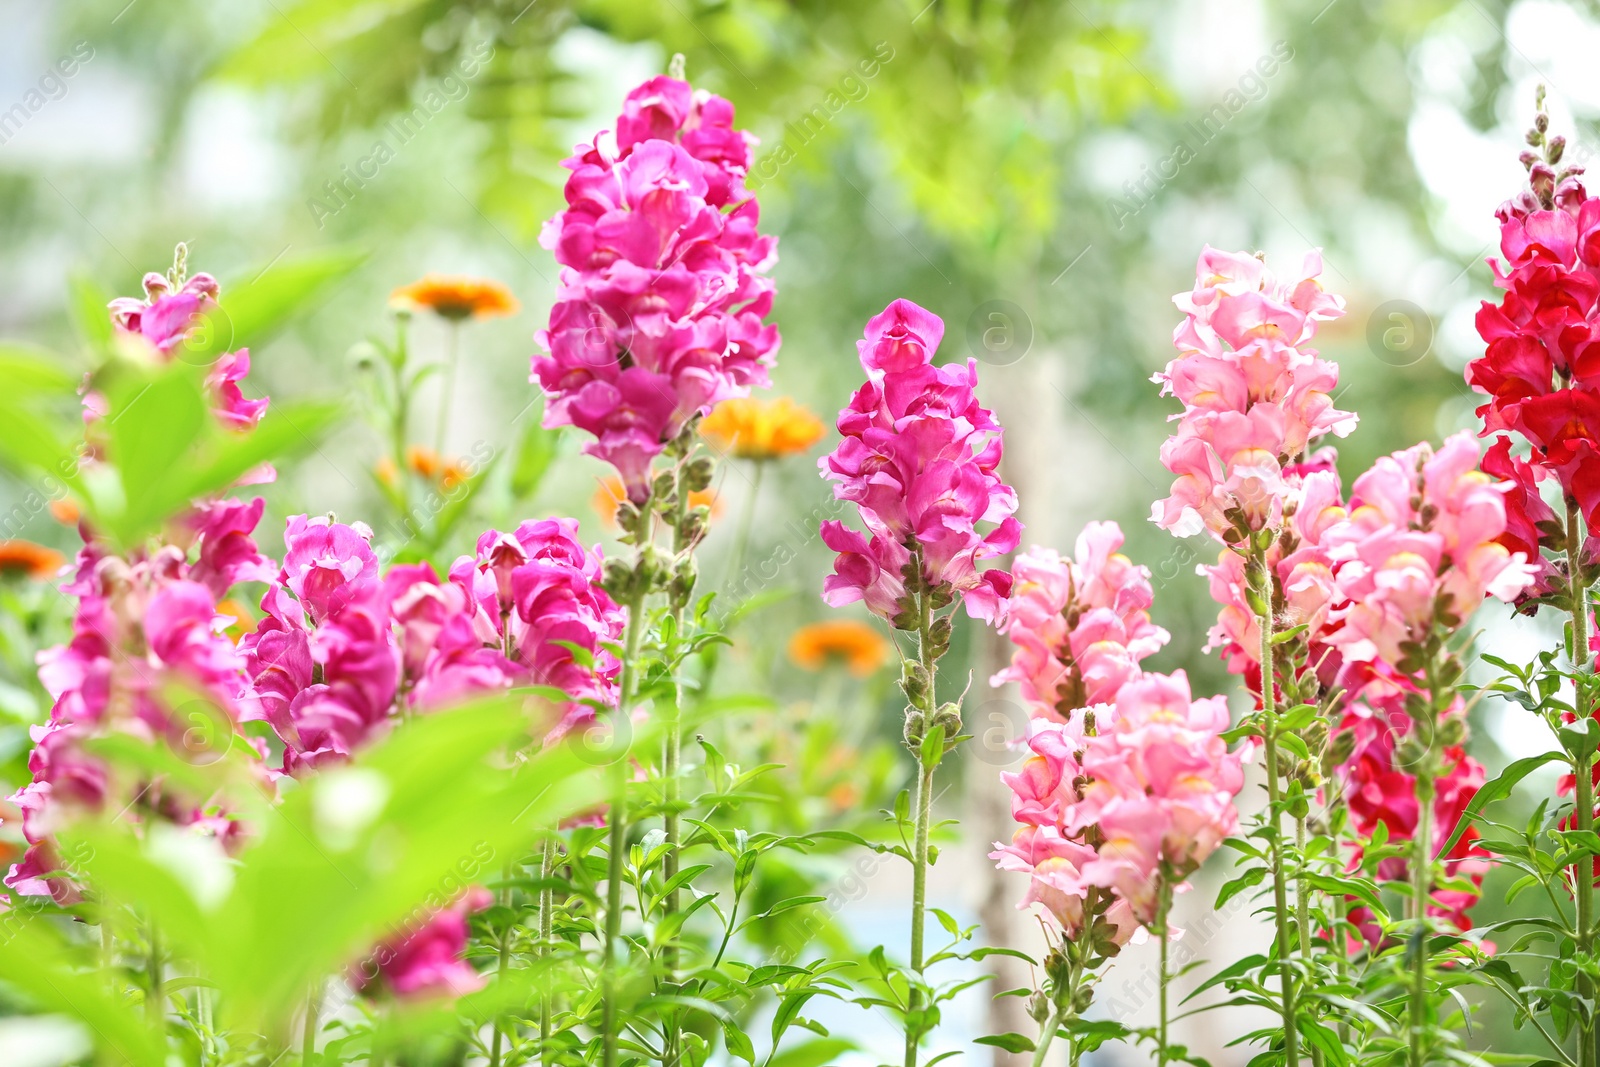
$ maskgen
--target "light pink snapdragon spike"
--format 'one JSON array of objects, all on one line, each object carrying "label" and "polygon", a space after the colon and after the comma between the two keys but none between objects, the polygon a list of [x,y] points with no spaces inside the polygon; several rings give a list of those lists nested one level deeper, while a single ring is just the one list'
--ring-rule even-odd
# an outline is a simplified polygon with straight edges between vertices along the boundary
[{"label": "light pink snapdragon spike", "polygon": [[991,856],[1001,869],[1028,873],[1032,880],[1022,907],[1039,902],[1056,918],[1069,938],[1082,930],[1084,905],[1092,889],[1110,895],[1104,916],[1116,926],[1119,943],[1155,917],[1162,875],[1180,880],[1196,869],[1239,824],[1234,798],[1243,786],[1242,762],[1252,754],[1247,746],[1231,753],[1221,735],[1230,725],[1225,697],[1193,699],[1185,674],[1143,674],[1121,685],[1112,703],[1094,707],[1093,732],[1084,734],[1071,723],[1036,722],[1029,744],[1034,754],[1018,772],[1001,775],[1012,792],[1012,813],[1021,826],[1010,844],[998,844]]},{"label": "light pink snapdragon spike", "polygon": [[1436,453],[1425,443],[1380,459],[1353,484],[1347,519],[1330,527],[1325,536],[1344,605],[1333,613],[1339,630],[1328,638],[1349,663],[1372,664],[1383,673],[1398,676],[1403,643],[1422,639],[1441,620],[1458,626],[1488,595],[1510,602],[1537,580],[1539,569],[1520,552],[1510,552],[1500,540],[1508,528],[1504,486],[1479,469],[1479,447],[1465,430],[1447,439]]},{"label": "light pink snapdragon spike", "polygon": [[1287,495],[1298,482],[1297,460],[1315,439],[1329,433],[1344,437],[1356,426],[1356,415],[1335,408],[1331,396],[1337,385],[1337,367],[1308,346],[1321,322],[1343,315],[1343,300],[1324,291],[1318,280],[1322,265],[1319,251],[1308,253],[1297,276],[1277,279],[1255,255],[1221,252],[1208,246],[1199,257],[1195,289],[1173,299],[1186,318],[1175,331],[1174,342],[1181,354],[1153,379],[1184,405],[1176,431],[1162,447],[1161,461],[1176,477],[1170,496],[1154,505],[1152,520],[1183,537],[1203,530],[1231,545],[1250,531],[1280,524]]},{"label": "light pink snapdragon spike", "polygon": [[[976,398],[977,364],[934,366],[932,360],[944,333],[943,320],[915,304],[901,299],[870,320],[858,350],[867,379],[837,419],[842,442],[819,463],[824,477],[835,482],[835,498],[855,503],[865,530],[863,534],[834,519],[821,524],[822,540],[838,554],[834,574],[825,580],[823,599],[836,606],[859,600],[891,624],[909,623],[908,575],[944,596],[960,596],[970,617],[1003,624],[1012,576],[1001,568],[979,569],[980,562],[1014,550],[1020,538],[1016,494],[996,473],[1002,452],[1001,426]],[[921,560],[920,578],[913,564],[914,555]]]},{"label": "light pink snapdragon spike", "polygon": [[[109,304],[113,324],[122,336],[142,340],[161,360],[168,361],[181,357],[181,350],[208,315],[218,312],[220,288],[214,277],[202,272],[186,279],[175,290],[168,277],[152,271],[143,278],[145,298],[119,297]],[[250,354],[246,348],[216,356],[205,382],[212,395],[213,412],[223,425],[234,430],[249,430],[259,422],[269,403],[268,398],[247,399],[238,385],[250,373]],[[96,417],[104,411],[103,400],[91,393],[85,397],[86,418]]]},{"label": "light pink snapdragon spike", "polygon": [[[187,797],[156,787],[115,781],[109,764],[86,750],[85,743],[115,733],[164,742],[186,759],[213,759],[227,746],[233,721],[242,717],[243,659],[223,631],[226,617],[217,615],[216,602],[237,583],[260,580],[273,566],[257,550],[251,535],[264,507],[259,498],[247,504],[231,499],[202,504],[178,523],[188,531],[187,544],[167,544],[127,559],[107,554],[96,541],[85,545],[77,556],[75,575],[61,590],[78,600],[72,639],[38,654],[39,679],[54,701],[47,723],[29,728],[35,746],[28,759],[33,781],[9,799],[23,812],[23,835],[30,844],[21,862],[12,866],[4,884],[25,895],[51,895],[64,904],[78,899],[78,891],[62,866],[52,835],[76,815],[116,806],[131,820],[158,818],[182,826],[230,851],[237,847],[245,829],[203,797]],[[191,704],[174,708],[169,700],[174,685],[195,695]],[[196,737],[206,748],[195,750]]]},{"label": "light pink snapdragon spike", "polygon": [[1154,598],[1148,569],[1134,564],[1119,551],[1125,538],[1115,522],[1090,523],[1078,538],[1075,559],[1064,559],[1053,550],[1037,546],[1017,557],[1011,569],[1013,584],[1006,634],[1015,646],[1010,666],[991,678],[994,685],[1017,681],[1032,716],[1068,722],[1078,710],[1113,700],[1119,687],[1139,675],[1139,663],[1168,643],[1169,633],[1152,623],[1148,611]]},{"label": "light pink snapdragon spike", "polygon": [[763,323],[772,306],[776,238],[758,234],[759,205],[743,184],[755,138],[733,127],[732,104],[676,79],[658,76],[629,92],[614,132],[604,131],[563,164],[572,171],[564,189],[568,207],[546,223],[540,238],[562,266],[558,300],[537,340],[544,353],[532,358],[532,377],[546,392],[546,426],[573,425],[593,436],[584,451],[614,465],[634,503],[645,499],[650,462],[690,419],[723,399],[747,395],[753,386],[764,386],[780,340],[777,327]]}]

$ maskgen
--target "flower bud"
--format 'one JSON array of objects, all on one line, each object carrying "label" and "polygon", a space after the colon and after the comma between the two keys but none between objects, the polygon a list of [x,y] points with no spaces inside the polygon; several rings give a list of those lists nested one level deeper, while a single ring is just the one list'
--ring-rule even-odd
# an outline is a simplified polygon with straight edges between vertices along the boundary
[{"label": "flower bud", "polygon": [[713,460],[707,456],[701,456],[689,462],[683,469],[680,480],[682,490],[690,492],[700,491],[709,487],[713,478],[715,466]]},{"label": "flower bud", "polygon": [[914,752],[918,751],[926,734],[926,720],[924,714],[920,709],[908,705],[905,711],[905,718],[903,736],[906,745]]},{"label": "flower bud", "polygon": [[1441,745],[1448,747],[1459,745],[1465,740],[1466,730],[1466,723],[1459,716],[1452,716],[1441,723],[1438,733],[1438,739]]}]

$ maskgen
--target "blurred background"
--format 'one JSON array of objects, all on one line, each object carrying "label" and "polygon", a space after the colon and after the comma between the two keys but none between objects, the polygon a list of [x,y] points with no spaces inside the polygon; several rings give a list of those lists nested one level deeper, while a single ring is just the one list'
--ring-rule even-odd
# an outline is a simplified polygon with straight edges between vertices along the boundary
[{"label": "blurred background", "polygon": [[[1480,349],[1471,316],[1492,290],[1493,210],[1524,178],[1516,159],[1539,82],[1548,86],[1553,123],[1586,159],[1600,119],[1600,17],[1589,4],[1534,0],[1189,0],[1117,3],[1028,0],[263,0],[5,0],[0,22],[0,334],[73,352],[68,283],[129,296],[186,241],[189,268],[217,274],[226,294],[285,256],[349,247],[368,258],[255,358],[249,395],[348,397],[348,421],[268,490],[265,550],[278,552],[282,517],[304,511],[369,521],[390,549],[405,540],[379,470],[391,433],[372,403],[372,342],[393,337],[389,292],[431,270],[503,281],[521,302],[518,314],[461,326],[461,371],[440,453],[488,472],[452,534],[426,549],[446,561],[492,520],[576,514],[590,540],[612,542],[596,497],[604,471],[570,439],[541,433],[527,363],[553,297],[556,266],[536,237],[560,203],[561,158],[612,121],[624,92],[683,52],[690,81],[727,97],[760,140],[753,176],[767,230],[781,236],[775,319],[784,335],[774,387],[829,420],[860,379],[853,343],[868,316],[906,295],[946,319],[945,359],[977,357],[983,394],[1009,428],[1006,473],[1019,490],[1026,540],[1068,549],[1086,520],[1116,518],[1157,580],[1156,618],[1175,638],[1151,667],[1189,670],[1200,693],[1237,688],[1201,648],[1214,611],[1194,570],[1213,550],[1174,540],[1145,521],[1169,482],[1156,457],[1172,407],[1148,380],[1171,356],[1172,292],[1189,289],[1201,245],[1257,250],[1287,271],[1313,246],[1325,249],[1324,285],[1347,298],[1348,315],[1321,333],[1361,427],[1340,448],[1347,481],[1378,455],[1473,424],[1461,368]],[[889,673],[817,675],[787,654],[793,629],[829,614],[816,595],[830,562],[814,533],[831,500],[813,465],[827,438],[809,454],[765,465],[727,464],[702,574],[748,617],[725,674],[776,694],[785,713],[734,725],[752,751],[802,754],[833,817],[871,817],[899,780],[897,707]],[[1037,928],[1012,908],[1024,886],[993,872],[981,852],[1011,829],[994,771],[1010,763],[1021,710],[983,683],[1005,653],[958,627],[975,679],[965,712],[977,737],[942,808],[962,821],[963,843],[934,873],[939,902],[998,941],[1037,942]],[[49,588],[8,586],[0,633],[4,776],[18,778],[28,723],[48,710],[28,670],[33,648],[62,634],[68,607]],[[898,870],[837,866],[838,921],[858,938],[902,942]],[[1210,912],[1211,871],[1185,900],[1192,956],[1220,964],[1262,936],[1243,902]],[[967,995],[939,1041],[965,1050],[978,1033],[1030,1028],[1015,997],[991,1003],[990,991],[1028,984],[1026,967]],[[1477,708],[1475,752],[1491,769],[1543,746],[1531,723],[1498,706]],[[76,535],[10,481],[0,488],[2,534],[73,551]],[[1103,987],[1100,1011],[1144,1022],[1155,991],[1134,948]],[[1224,1044],[1259,1020],[1205,1014],[1184,1022],[1189,1043],[1220,1065],[1249,1059]],[[1496,649],[1515,655],[1553,639],[1535,623],[1483,618]],[[450,328],[425,316],[410,331],[413,361],[442,360]],[[421,386],[410,434],[433,446],[441,375]],[[1488,1005],[1473,1047],[1523,1048],[1497,1006]],[[893,1046],[889,1026],[843,1008],[828,1024]]]}]

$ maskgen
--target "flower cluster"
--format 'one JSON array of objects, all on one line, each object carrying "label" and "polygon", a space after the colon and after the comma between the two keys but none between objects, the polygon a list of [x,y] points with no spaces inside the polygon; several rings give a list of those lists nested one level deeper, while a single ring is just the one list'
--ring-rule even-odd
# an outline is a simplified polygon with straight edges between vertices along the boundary
[{"label": "flower cluster", "polygon": [[1382,678],[1400,684],[1416,670],[1407,668],[1407,644],[1417,643],[1437,624],[1454,629],[1490,595],[1509,602],[1535,580],[1537,567],[1499,542],[1508,527],[1504,493],[1489,475],[1479,470],[1479,449],[1468,432],[1451,436],[1436,453],[1425,443],[1380,459],[1354,482],[1345,520],[1330,527],[1323,536],[1337,567],[1336,580],[1344,605],[1333,613],[1341,628],[1328,641],[1341,649],[1348,664],[1370,664]]},{"label": "flower cluster", "polygon": [[1085,923],[1085,904],[1094,889],[1102,912],[1124,942],[1138,924],[1154,923],[1162,882],[1171,888],[1188,876],[1238,827],[1238,815],[1233,800],[1242,787],[1245,750],[1230,752],[1221,735],[1230,725],[1225,697],[1193,699],[1186,676],[1181,671],[1172,675],[1142,674],[1119,687],[1113,702],[1094,707],[1088,733],[1076,723],[1038,723],[1028,743],[1034,754],[1019,772],[1001,775],[1012,792],[1013,815],[1021,825],[1012,842],[991,854],[1001,868],[1029,873],[1033,881],[1024,905],[1040,902],[1056,917],[1069,937],[1076,935]]},{"label": "flower cluster", "polygon": [[185,517],[188,545],[171,543],[126,559],[105,553],[95,541],[79,552],[74,575],[62,591],[78,599],[71,641],[39,653],[39,679],[54,700],[48,722],[30,729],[34,745],[28,761],[34,780],[9,799],[23,812],[23,833],[30,846],[4,883],[24,895],[51,895],[61,902],[76,900],[78,892],[63,869],[51,836],[78,813],[102,811],[112,803],[130,818],[158,818],[234,847],[242,829],[206,798],[177,796],[167,789],[113,781],[107,764],[85,750],[86,742],[115,733],[164,742],[186,759],[213,759],[231,738],[233,723],[242,717],[243,660],[224,631],[217,601],[237,583],[258,580],[271,566],[258,552],[251,535],[263,512],[259,497],[248,504],[235,500],[209,502]]},{"label": "flower cluster", "polygon": [[1141,660],[1162,648],[1170,638],[1166,631],[1152,623],[1148,611],[1153,599],[1149,572],[1119,552],[1125,537],[1115,522],[1089,523],[1077,540],[1076,559],[1063,559],[1052,549],[1036,547],[1018,556],[1012,567],[1013,587],[1006,633],[1016,647],[1010,667],[994,676],[991,683],[1017,682],[1033,716],[1063,723],[1076,710],[1112,701],[1123,684],[1139,677]]},{"label": "flower cluster", "polygon": [[267,721],[284,744],[283,774],[343,759],[387,728],[402,710],[424,711],[476,693],[532,684],[562,691],[546,729],[551,740],[615,702],[615,678],[621,666],[604,646],[620,636],[626,617],[598,585],[601,557],[576,541],[576,520],[560,519],[524,522],[512,535],[489,530],[479,538],[476,555],[458,558],[445,581],[427,563],[396,565],[380,578],[369,529],[300,515],[289,519],[284,560],[261,603],[265,618],[240,644],[250,682],[244,697],[246,717]]},{"label": "flower cluster", "polygon": [[[1547,517],[1535,483],[1551,476],[1558,480],[1566,497],[1578,503],[1591,525],[1600,518],[1600,304],[1600,199],[1589,198],[1580,178],[1581,168],[1569,168],[1558,176],[1549,163],[1529,154],[1530,187],[1498,209],[1504,267],[1491,258],[1497,285],[1506,292],[1498,306],[1484,301],[1475,321],[1487,348],[1483,356],[1467,364],[1466,383],[1489,399],[1478,411],[1486,435],[1497,434],[1504,472],[1516,485],[1510,501],[1525,536]],[[1510,437],[1514,433],[1532,445],[1532,464],[1513,464],[1509,459]]]},{"label": "flower cluster", "polygon": [[1330,395],[1337,383],[1337,368],[1307,346],[1321,322],[1343,315],[1343,299],[1325,292],[1317,280],[1322,267],[1320,253],[1309,252],[1297,276],[1278,280],[1255,255],[1221,252],[1208,246],[1199,257],[1195,289],[1173,298],[1186,317],[1173,334],[1180,355],[1153,379],[1185,405],[1176,431],[1162,447],[1161,461],[1176,477],[1170,496],[1154,506],[1152,519],[1183,537],[1205,530],[1230,545],[1281,520],[1286,487],[1305,469],[1299,458],[1313,440],[1328,433],[1345,436],[1355,427],[1356,415],[1335,408]]},{"label": "flower cluster", "polygon": [[[144,298],[122,297],[111,301],[109,308],[114,325],[121,336],[138,339],[162,359],[170,360],[181,356],[180,347],[190,343],[193,338],[207,336],[201,329],[211,316],[210,329],[226,329],[226,317],[219,313],[219,285],[213,276],[201,272],[186,279],[180,276],[182,252],[180,248],[180,264],[171,276],[150,272],[143,277]],[[205,379],[211,393],[214,413],[222,424],[234,430],[249,430],[259,422],[268,405],[268,398],[246,399],[238,384],[249,374],[251,363],[248,349],[241,349],[218,356]],[[102,399],[92,392],[85,397],[86,415],[97,418],[105,413]]]},{"label": "flower cluster", "polygon": [[563,267],[557,301],[538,340],[545,353],[533,357],[532,376],[547,393],[546,426],[574,425],[595,437],[585,450],[615,466],[635,504],[647,496],[649,463],[689,420],[727,398],[747,395],[752,386],[764,385],[780,340],[777,329],[762,322],[771,309],[776,238],[758,234],[759,205],[743,184],[754,138],[734,128],[732,104],[671,77],[656,77],[629,92],[614,132],[605,132],[564,163],[572,172],[564,188],[568,207],[547,223],[540,239]]},{"label": "flower cluster", "polygon": [[[1015,491],[1001,482],[996,469],[1002,453],[1000,424],[976,399],[977,364],[934,366],[932,360],[944,333],[941,319],[903,298],[870,320],[858,349],[867,379],[837,420],[843,440],[820,464],[824,477],[835,481],[834,497],[856,504],[867,531],[864,535],[835,520],[821,524],[822,541],[838,554],[834,574],[825,581],[824,599],[836,606],[858,600],[896,626],[915,627],[908,596],[920,583],[945,603],[959,594],[970,617],[1003,623],[1012,577],[1002,569],[979,570],[978,562],[1014,550],[1020,537]],[[997,524],[987,534],[978,532],[979,523]]]}]

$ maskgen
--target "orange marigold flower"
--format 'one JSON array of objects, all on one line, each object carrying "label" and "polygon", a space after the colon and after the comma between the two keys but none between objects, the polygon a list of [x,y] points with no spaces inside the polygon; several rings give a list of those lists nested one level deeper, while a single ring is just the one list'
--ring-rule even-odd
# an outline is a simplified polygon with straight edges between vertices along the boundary
[{"label": "orange marigold flower", "polygon": [[65,563],[65,556],[53,549],[25,540],[0,540],[0,575],[21,574],[33,579],[47,579],[56,575]]},{"label": "orange marigold flower", "polygon": [[374,466],[374,472],[379,481],[389,488],[394,489],[398,487],[400,478],[399,469],[391,457],[385,456],[380,458]]},{"label": "orange marigold flower", "polygon": [[422,445],[413,444],[407,447],[405,454],[405,460],[408,467],[419,475],[430,480],[438,477],[444,468],[445,462],[441,456],[432,449]]},{"label": "orange marigold flower", "polygon": [[700,424],[700,432],[716,446],[741,458],[764,460],[804,452],[818,442],[825,433],[825,424],[815,415],[786,396],[769,400],[754,398],[735,398],[720,402]]},{"label": "orange marigold flower", "polygon": [[68,496],[51,501],[48,507],[53,518],[64,525],[76,526],[80,518],[80,509],[74,500]]},{"label": "orange marigold flower", "polygon": [[446,319],[456,321],[514,314],[520,306],[508,287],[492,280],[459,276],[436,275],[430,273],[419,280],[395,289],[390,298],[391,305],[429,310]]},{"label": "orange marigold flower", "polygon": [[[616,515],[621,502],[626,498],[626,492],[620,479],[615,477],[606,477],[592,499],[592,507],[604,526],[609,529],[616,527]],[[710,510],[710,518],[715,519],[721,515],[723,508],[720,498],[714,490],[708,488],[691,492],[689,502],[691,506],[707,506]]]},{"label": "orange marigold flower", "polygon": [[889,651],[888,642],[875,628],[863,622],[849,619],[836,619],[809,624],[796,631],[790,641],[788,649],[790,659],[798,666],[806,670],[817,671],[834,664],[841,664],[857,677],[866,677],[881,668],[887,659]]},{"label": "orange marigold flower", "polygon": [[233,620],[224,631],[236,644],[245,634],[253,632],[256,627],[256,621],[248,608],[232,598],[226,598],[216,605],[216,614]]}]

